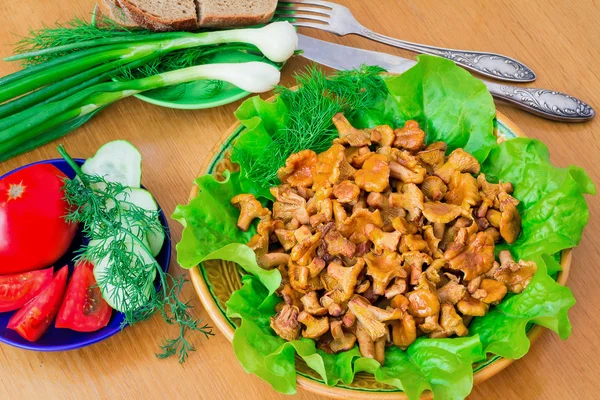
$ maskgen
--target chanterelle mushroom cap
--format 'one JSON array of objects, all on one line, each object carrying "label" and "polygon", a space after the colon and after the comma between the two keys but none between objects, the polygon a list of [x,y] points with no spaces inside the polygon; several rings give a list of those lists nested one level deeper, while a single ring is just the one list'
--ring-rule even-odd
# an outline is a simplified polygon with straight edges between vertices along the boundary
[{"label": "chanterelle mushroom cap", "polygon": [[311,291],[303,296],[300,300],[302,302],[304,311],[310,314],[319,316],[327,314],[327,308],[320,306],[317,295],[316,291]]},{"label": "chanterelle mushroom cap", "polygon": [[404,313],[402,319],[398,321],[391,321],[392,333],[392,340],[394,344],[404,350],[410,346],[417,338],[417,333],[415,321],[413,317],[408,313]]},{"label": "chanterelle mushroom cap", "polygon": [[488,182],[484,173],[480,173],[477,178],[477,180],[481,188],[482,196],[494,202],[494,201],[500,193],[501,189],[510,194],[513,192],[513,185],[509,182],[496,184]]},{"label": "chanterelle mushroom cap", "polygon": [[389,204],[393,207],[399,207],[403,208],[408,212],[407,219],[409,222],[413,222],[421,216],[421,212],[424,206],[424,198],[423,194],[416,184],[409,183],[402,186],[402,193],[391,193],[389,199]]},{"label": "chanterelle mushroom cap", "polygon": [[446,202],[460,206],[467,210],[474,206],[477,206],[481,201],[477,180],[471,175],[467,173],[460,173],[457,169],[452,175],[448,187],[449,189],[445,197]]},{"label": "chanterelle mushroom cap", "polygon": [[480,232],[467,239],[466,243],[454,242],[449,245],[444,254],[448,267],[453,270],[463,272],[465,281],[469,281],[487,272],[492,268],[494,261],[494,250],[495,246],[492,238],[484,232]]},{"label": "chanterelle mushroom cap", "polygon": [[460,284],[458,279],[455,275],[449,274],[444,274],[450,279],[447,283],[438,289],[438,294],[442,303],[446,303],[455,304],[459,302],[467,293],[467,289],[464,285]]},{"label": "chanterelle mushroom cap", "polygon": [[305,293],[322,289],[323,287],[321,280],[317,277],[310,277],[310,270],[308,266],[299,265],[294,262],[291,259],[288,264],[288,268],[289,282],[293,289],[301,293]]},{"label": "chanterelle mushroom cap", "polygon": [[270,211],[262,206],[260,202],[251,194],[240,194],[231,199],[231,204],[240,209],[240,213],[237,224],[238,228],[244,231],[248,230],[251,223],[255,218],[264,218],[271,215]]},{"label": "chanterelle mushroom cap", "polygon": [[286,304],[276,316],[270,318],[270,325],[277,335],[287,341],[292,341],[299,338],[301,326],[298,320],[299,314],[299,308],[292,306]]},{"label": "chanterelle mushroom cap", "polygon": [[324,188],[329,188],[338,182],[341,173],[340,168],[341,163],[345,160],[344,146],[340,144],[333,144],[329,149],[321,153],[317,156],[318,160],[312,189],[316,192],[318,190]]},{"label": "chanterelle mushroom cap", "polygon": [[333,339],[330,343],[330,348],[332,352],[336,353],[349,350],[355,346],[356,338],[353,334],[344,332],[342,326],[342,321],[332,321],[330,325]]},{"label": "chanterelle mushroom cap", "polygon": [[333,217],[332,200],[330,199],[323,199],[317,203],[317,213],[309,217],[309,221],[311,226],[315,227],[320,224],[326,223],[332,221]]},{"label": "chanterelle mushroom cap", "polygon": [[365,225],[365,233],[368,238],[372,241],[375,246],[373,252],[379,254],[381,254],[384,250],[393,251],[397,249],[399,241],[400,241],[401,233],[397,231],[389,232],[384,232],[383,230],[372,224]]},{"label": "chanterelle mushroom cap", "polygon": [[400,232],[404,235],[410,235],[414,234],[418,232],[418,228],[417,226],[413,224],[408,222],[403,216],[395,217],[392,221],[392,225],[394,229]]},{"label": "chanterelle mushroom cap", "polygon": [[371,339],[375,340],[384,336],[387,334],[387,330],[386,326],[383,322],[402,319],[403,313],[400,309],[395,309],[389,308],[385,310],[376,306],[371,305],[369,301],[363,297],[356,295],[348,303],[348,307],[367,331]]},{"label": "chanterelle mushroom cap", "polygon": [[444,303],[446,304],[442,304],[441,309],[440,324],[444,331],[439,334],[435,334],[431,337],[448,337],[455,334],[460,337],[468,335],[468,330],[464,324],[463,319],[457,314],[455,309],[452,304]]},{"label": "chanterelle mushroom cap", "polygon": [[387,192],[381,193],[372,192],[368,195],[366,200],[368,205],[373,208],[380,210],[383,221],[385,225],[383,226],[389,226],[392,222],[394,218],[398,217],[402,217],[406,216],[406,212],[403,208],[397,207],[391,207],[389,203],[389,195],[392,194]]},{"label": "chanterelle mushroom cap", "polygon": [[344,311],[341,305],[336,302],[333,298],[339,299],[340,297],[339,290],[336,289],[330,292],[326,293],[320,298],[320,302],[323,307],[327,308],[329,315],[336,317],[340,317]]},{"label": "chanterelle mushroom cap", "polygon": [[429,174],[433,174],[435,170],[441,167],[445,162],[445,149],[431,148],[427,148],[426,150],[419,152],[416,156],[419,161],[423,164],[427,170]]},{"label": "chanterelle mushroom cap", "polygon": [[535,262],[522,260],[517,263],[513,260],[512,256],[508,250],[502,250],[499,254],[499,258],[501,263],[487,273],[486,276],[501,282],[505,284],[510,292],[517,293],[521,293],[527,286],[537,270],[537,266]]},{"label": "chanterelle mushroom cap", "polygon": [[276,293],[283,298],[285,304],[296,307],[299,309],[303,308],[303,303],[302,305],[301,298],[302,294],[293,289],[289,283],[285,283],[279,288],[278,288]]},{"label": "chanterelle mushroom cap", "polygon": [[422,323],[417,326],[424,333],[429,334],[429,336],[433,336],[440,333],[444,330],[438,322],[439,318],[439,314],[434,314],[436,315],[431,315],[424,318]]},{"label": "chanterelle mushroom cap", "polygon": [[311,150],[303,150],[294,154],[293,154],[286,160],[286,164],[278,170],[277,175],[281,182],[295,187],[299,186],[306,187],[312,186],[313,182],[313,177],[316,171],[317,157],[316,153]]},{"label": "chanterelle mushroom cap", "polygon": [[454,220],[460,216],[463,212],[463,210],[460,206],[452,204],[444,203],[437,201],[431,201],[429,202],[425,202],[422,211],[425,218],[431,222],[436,223],[440,223],[445,224],[450,222]]},{"label": "chanterelle mushroom cap", "polygon": [[383,295],[390,282],[395,278],[405,278],[407,275],[406,271],[402,268],[400,257],[396,251],[392,251],[384,250],[382,255],[378,256],[372,253],[367,253],[364,258],[367,264],[367,270],[366,274],[373,278],[373,293],[377,295]]},{"label": "chanterelle mushroom cap", "polygon": [[486,313],[489,307],[488,305],[475,298],[471,297],[471,295],[467,293],[464,298],[457,303],[456,306],[460,312],[464,315],[469,316],[484,316]]},{"label": "chanterelle mushroom cap", "polygon": [[392,146],[396,138],[394,131],[390,126],[386,125],[381,125],[374,128],[371,133],[371,142],[377,143],[381,146]]},{"label": "chanterelle mushroom cap", "polygon": [[287,222],[296,219],[302,224],[309,224],[309,217],[306,208],[306,200],[302,197],[293,191],[291,187],[286,185],[276,187],[272,187],[270,190],[271,194],[277,199],[273,204],[273,218]]},{"label": "chanterelle mushroom cap", "polygon": [[396,147],[401,148],[412,151],[418,151],[424,146],[425,132],[421,130],[417,121],[411,120],[405,121],[405,123],[403,128],[396,129],[394,132],[396,136],[396,138],[393,145]]},{"label": "chanterelle mushroom cap", "polygon": [[419,184],[423,182],[427,173],[426,169],[420,165],[415,156],[406,151],[398,151],[396,160],[389,163],[391,177],[406,183],[412,183]]},{"label": "chanterelle mushroom cap", "polygon": [[443,199],[447,192],[447,187],[445,183],[437,176],[427,176],[423,181],[420,187],[425,197],[429,201],[439,201]]},{"label": "chanterelle mushroom cap", "polygon": [[297,241],[294,234],[294,231],[283,229],[276,229],[274,232],[279,242],[283,247],[287,251],[291,250],[295,245]]},{"label": "chanterelle mushroom cap", "polygon": [[455,170],[464,173],[469,172],[467,173],[478,174],[480,171],[480,164],[473,156],[462,149],[458,148],[453,151],[449,156],[445,164],[435,171],[435,175],[441,178],[444,182],[449,183],[452,175]]},{"label": "chanterelle mushroom cap", "polygon": [[337,200],[341,204],[351,204],[355,203],[358,199],[360,192],[360,188],[354,183],[348,180],[344,180],[333,187],[333,194]]},{"label": "chanterelle mushroom cap", "polygon": [[421,252],[415,251],[411,251],[403,254],[404,262],[404,269],[410,271],[410,283],[413,285],[417,285],[419,281],[423,268],[423,264],[431,264],[433,260],[430,256]]},{"label": "chanterelle mushroom cap", "polygon": [[419,280],[417,287],[406,295],[409,301],[409,311],[412,316],[423,318],[438,314],[440,307],[440,302],[435,285],[428,281],[424,273],[422,274]]},{"label": "chanterelle mushroom cap", "polygon": [[372,212],[367,209],[358,209],[348,218],[343,222],[342,226],[336,228],[346,237],[348,237],[354,233],[358,233],[366,236],[365,229],[366,225],[372,224],[382,229],[384,225],[379,209]]},{"label": "chanterelle mushroom cap", "polygon": [[316,232],[315,234],[303,240],[299,240],[297,244],[292,248],[291,253],[291,260],[295,262],[300,265],[308,265],[313,258],[314,258],[316,254],[316,250],[320,243],[322,236],[322,232]]},{"label": "chanterelle mushroom cap", "polygon": [[350,267],[345,267],[335,262],[332,262],[327,266],[326,273],[321,275],[321,278],[326,289],[331,292],[330,296],[338,304],[342,303],[350,299],[354,293],[354,289],[358,281],[358,277],[364,268],[365,263],[363,258],[358,258],[356,264]]},{"label": "chanterelle mushroom cap", "polygon": [[329,331],[329,321],[327,316],[320,318],[316,318],[303,310],[298,317],[298,321],[307,327],[302,332],[302,336],[305,338],[317,339]]},{"label": "chanterelle mushroom cap", "polygon": [[507,243],[512,244],[517,240],[521,230],[521,218],[516,206],[518,201],[502,190],[498,196],[500,203],[501,216],[499,226],[499,230],[502,237]]},{"label": "chanterelle mushroom cap", "polygon": [[361,188],[368,192],[382,192],[389,186],[390,168],[388,164],[387,159],[384,155],[378,154],[374,154],[365,161],[361,169],[356,172],[355,177],[355,183]]},{"label": "chanterelle mushroom cap", "polygon": [[506,285],[502,282],[496,280],[490,279],[483,279],[480,284],[478,289],[472,295],[473,297],[478,299],[487,304],[499,304],[507,293],[507,289]]},{"label": "chanterelle mushroom cap", "polygon": [[339,232],[335,229],[330,229],[325,235],[324,239],[325,246],[328,254],[333,257],[340,256],[349,258],[353,257],[356,251],[356,245],[347,239]]},{"label": "chanterelle mushroom cap", "polygon": [[359,130],[353,127],[342,113],[337,113],[332,119],[335,126],[338,131],[339,137],[339,142],[343,144],[348,144],[355,147],[366,146],[372,145],[370,140],[371,134],[369,131],[363,130]]}]

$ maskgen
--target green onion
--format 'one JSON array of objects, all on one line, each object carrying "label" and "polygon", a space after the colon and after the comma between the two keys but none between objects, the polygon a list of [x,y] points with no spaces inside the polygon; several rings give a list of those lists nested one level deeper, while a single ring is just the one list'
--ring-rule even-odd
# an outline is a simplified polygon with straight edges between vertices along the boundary
[{"label": "green onion", "polygon": [[297,43],[297,36],[293,27],[288,22],[278,22],[260,28],[194,33],[181,32],[161,33],[127,31],[119,28],[106,31],[78,22],[74,28],[62,27],[34,31],[34,36],[20,44],[24,53],[9,58],[9,60],[24,60],[29,67],[0,79],[0,159],[16,154],[23,148],[29,149],[64,134],[59,128],[81,126],[73,121],[88,121],[83,117],[117,100],[145,91],[203,79],[227,81],[249,92],[261,92],[269,90],[279,81],[280,73],[272,64],[262,63],[196,65],[216,53],[223,51],[259,52],[272,62],[284,62],[294,53]]},{"label": "green onion", "polygon": [[258,93],[270,90],[279,82],[280,76],[279,70],[270,64],[258,62],[250,62],[237,64],[211,64],[192,67],[129,81],[106,82],[90,87],[62,100],[36,106],[13,115],[0,121],[0,159],[9,152],[40,135],[70,120],[83,116],[120,99],[148,90],[204,79],[225,81],[237,86],[246,91]]}]

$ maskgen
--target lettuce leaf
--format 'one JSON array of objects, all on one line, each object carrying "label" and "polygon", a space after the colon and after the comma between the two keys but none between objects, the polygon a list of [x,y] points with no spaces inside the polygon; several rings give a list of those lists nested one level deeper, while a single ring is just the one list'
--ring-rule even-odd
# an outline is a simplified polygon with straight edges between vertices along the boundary
[{"label": "lettuce leaf", "polygon": [[397,106],[395,111],[401,119],[394,122],[397,126],[409,119],[417,120],[427,135],[427,142],[446,141],[450,151],[456,148],[463,148],[482,162],[496,143],[496,139],[493,134],[493,121],[495,117],[495,108],[492,97],[483,83],[449,60],[424,55],[418,57],[418,64],[401,75],[386,81],[389,91]]},{"label": "lettuce leaf", "polygon": [[[578,246],[583,230],[589,219],[589,213],[584,194],[596,194],[595,186],[585,172],[578,167],[558,168],[550,164],[548,148],[538,140],[527,138],[515,138],[495,146],[482,166],[482,170],[490,181],[507,181],[513,183],[515,189],[514,196],[521,201],[518,208],[522,218],[522,234],[512,246],[497,246],[510,249],[516,259],[533,259],[543,254],[554,254],[564,249]],[[548,268],[551,275],[557,271],[555,263]]]},{"label": "lettuce leaf", "polygon": [[281,276],[278,270],[267,271],[258,266],[254,252],[246,244],[256,232],[254,225],[246,233],[237,228],[239,210],[230,204],[230,200],[238,194],[245,193],[240,184],[240,173],[230,173],[226,170],[224,182],[217,181],[212,175],[205,175],[197,179],[196,183],[200,189],[199,194],[186,205],[177,205],[172,217],[184,226],[181,239],[176,246],[178,264],[185,268],[191,268],[207,260],[220,259],[235,262],[241,266],[246,272],[251,273],[258,277],[263,285],[272,293],[279,287]]},{"label": "lettuce leaf", "polygon": [[571,327],[567,314],[568,309],[575,304],[575,299],[569,288],[562,286],[556,282],[546,272],[551,269],[556,271],[560,266],[550,255],[543,255],[537,259],[538,270],[524,292],[506,299],[482,318],[475,318],[469,328],[471,334],[478,335],[485,351],[511,359],[517,359],[523,357],[529,349],[530,343],[526,335],[526,326],[532,322],[550,329],[559,334],[562,339],[566,339],[571,333]]}]

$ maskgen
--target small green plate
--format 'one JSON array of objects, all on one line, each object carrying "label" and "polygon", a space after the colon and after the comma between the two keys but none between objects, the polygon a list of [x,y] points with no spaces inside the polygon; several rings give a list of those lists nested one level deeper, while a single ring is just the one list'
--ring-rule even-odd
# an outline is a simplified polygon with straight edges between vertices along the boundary
[{"label": "small green plate", "polygon": [[[141,100],[149,103],[163,107],[181,109],[203,109],[216,107],[231,103],[252,94],[231,84],[224,82],[219,90],[212,94],[214,83],[207,81],[197,81],[189,83],[177,85],[145,92],[135,96]],[[217,63],[239,63],[264,60],[262,56],[236,51],[217,53],[208,63],[212,64]]]},{"label": "small green plate", "polygon": [[[163,107],[178,109],[205,109],[222,106],[239,100],[251,94],[231,84],[223,82],[219,89],[215,91],[214,82],[208,81],[197,81],[154,90],[135,95],[139,99],[146,102]],[[229,51],[218,53],[208,61],[209,64],[220,63],[241,63],[255,61],[263,61],[264,57],[256,54],[252,54],[240,51]],[[91,24],[95,26],[98,6],[96,5],[92,14]],[[279,68],[278,64],[274,64]]]}]

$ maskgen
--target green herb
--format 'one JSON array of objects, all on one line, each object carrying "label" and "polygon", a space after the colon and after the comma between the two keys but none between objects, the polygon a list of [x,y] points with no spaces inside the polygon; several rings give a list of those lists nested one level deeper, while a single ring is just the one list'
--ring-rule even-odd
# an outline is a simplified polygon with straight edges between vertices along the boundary
[{"label": "green herb", "polygon": [[[295,90],[280,86],[276,90],[285,105],[287,121],[281,127],[268,132],[272,139],[266,147],[258,153],[253,152],[242,146],[234,146],[232,160],[240,164],[242,172],[247,179],[256,182],[267,188],[278,184],[277,171],[291,154],[307,148],[319,152],[326,150],[337,134],[332,122],[332,117],[339,112],[343,112],[350,118],[367,111],[387,96],[387,91],[384,81],[379,75],[384,69],[372,66],[365,66],[357,70],[340,72],[328,78],[323,71],[315,67],[311,67],[306,72],[295,76],[299,88]],[[238,111],[238,117],[245,118]]]},{"label": "green herb", "polygon": [[[182,276],[175,277],[165,272],[154,258],[145,240],[149,232],[164,230],[158,219],[158,213],[145,210],[127,200],[127,191],[120,183],[108,182],[103,177],[85,175],[63,147],[59,146],[58,151],[75,172],[79,179],[66,180],[64,186],[65,197],[72,210],[66,218],[68,222],[80,223],[86,237],[90,240],[90,244],[82,248],[78,257],[87,259],[97,266],[101,261],[109,266],[97,283],[103,293],[110,292],[118,309],[123,310],[125,317],[123,324],[134,324],[148,319],[158,312],[169,325],[178,325],[178,336],[174,339],[168,340],[161,346],[162,352],[158,356],[162,358],[177,354],[181,363],[194,348],[185,338],[186,331],[198,331],[209,337],[212,333],[211,328],[200,320],[194,319],[190,313],[191,306],[179,299],[182,287],[186,281]],[[155,273],[157,275],[161,286],[158,292],[153,289]]]}]

